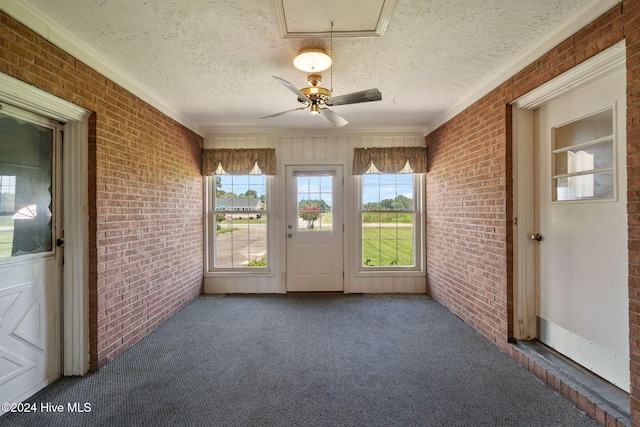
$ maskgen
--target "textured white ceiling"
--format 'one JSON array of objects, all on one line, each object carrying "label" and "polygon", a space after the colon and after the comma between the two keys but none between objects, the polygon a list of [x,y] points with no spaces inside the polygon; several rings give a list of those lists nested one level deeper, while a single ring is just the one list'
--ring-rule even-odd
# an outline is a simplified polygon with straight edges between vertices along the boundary
[{"label": "textured white ceiling", "polygon": [[[295,96],[271,77],[278,76],[301,88],[306,86],[306,74],[293,68],[292,61],[298,50],[308,44],[323,44],[329,49],[329,40],[287,39],[280,37],[273,2],[265,0],[25,0],[90,46],[201,130],[249,132],[256,130],[286,130],[331,131],[332,125],[303,111],[260,122],[259,117],[298,107]],[[334,107],[335,111],[351,122],[344,130],[403,129],[425,129],[468,96],[530,44],[569,17],[588,0],[398,0],[384,35],[377,38],[333,38],[333,94],[339,95],[375,87],[382,91],[383,101]],[[330,87],[330,74],[323,72],[323,86]],[[343,19],[335,15],[336,26]],[[312,8],[308,18],[315,19]]]}]

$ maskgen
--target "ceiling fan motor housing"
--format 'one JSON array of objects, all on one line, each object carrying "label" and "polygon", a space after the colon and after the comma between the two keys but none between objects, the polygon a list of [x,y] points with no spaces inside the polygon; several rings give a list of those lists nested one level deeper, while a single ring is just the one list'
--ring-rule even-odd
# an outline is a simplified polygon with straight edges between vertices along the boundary
[{"label": "ceiling fan motor housing", "polygon": [[[308,82],[311,86],[300,89],[300,92],[310,99],[314,104],[319,104],[323,105],[331,96],[331,91],[325,88],[320,86],[321,82],[321,76],[317,75],[310,75],[308,78]],[[298,101],[302,103],[306,102],[298,97]]]}]

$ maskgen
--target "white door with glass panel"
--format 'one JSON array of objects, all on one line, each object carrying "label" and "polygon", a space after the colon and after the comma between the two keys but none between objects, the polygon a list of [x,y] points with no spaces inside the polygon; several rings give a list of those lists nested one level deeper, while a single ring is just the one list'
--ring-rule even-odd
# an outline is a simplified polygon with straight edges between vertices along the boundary
[{"label": "white door with glass panel", "polygon": [[343,185],[342,166],[298,166],[286,165],[287,202],[286,229],[287,253],[286,286],[288,292],[343,291],[343,230],[342,195]]},{"label": "white door with glass panel", "polygon": [[629,391],[628,261],[627,246],[626,168],[625,112],[626,98],[624,71],[620,71],[549,103],[535,112],[536,124],[535,181],[536,228],[531,237],[531,244],[536,246],[536,278],[538,338],[546,344],[621,388]]},{"label": "white door with glass panel", "polygon": [[18,402],[30,396],[61,375],[61,270],[62,248],[56,246],[56,241],[62,237],[61,223],[59,151],[61,147],[61,128],[57,123],[4,104],[0,113],[0,402]]}]

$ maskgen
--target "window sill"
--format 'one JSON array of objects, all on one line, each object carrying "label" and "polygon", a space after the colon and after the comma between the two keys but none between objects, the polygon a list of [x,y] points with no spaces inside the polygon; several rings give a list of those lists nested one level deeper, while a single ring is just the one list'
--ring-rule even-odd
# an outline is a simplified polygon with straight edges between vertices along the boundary
[{"label": "window sill", "polygon": [[268,269],[263,270],[241,269],[235,270],[224,270],[204,271],[204,277],[210,277],[233,276],[240,276],[242,275],[247,276],[251,276],[258,275],[268,277],[273,277],[273,272]]},{"label": "window sill", "polygon": [[357,270],[354,275],[354,277],[389,276],[397,277],[402,276],[410,276],[412,277],[423,276],[427,273],[422,270],[400,270],[402,269],[395,270],[381,269],[379,270]]}]

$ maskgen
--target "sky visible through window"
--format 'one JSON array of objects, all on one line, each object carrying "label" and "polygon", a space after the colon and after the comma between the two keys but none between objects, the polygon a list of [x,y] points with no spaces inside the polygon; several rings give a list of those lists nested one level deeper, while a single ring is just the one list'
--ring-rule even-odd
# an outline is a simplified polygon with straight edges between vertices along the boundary
[{"label": "sky visible through window", "polygon": [[0,193],[15,193],[16,176],[0,176]]},{"label": "sky visible through window", "polygon": [[265,175],[226,175],[215,175],[220,178],[221,189],[227,192],[231,192],[237,195],[244,195],[249,190],[253,190],[257,192],[257,196],[259,197],[265,194],[266,187],[265,182]]},{"label": "sky visible through window", "polygon": [[299,177],[297,186],[298,196],[298,203],[302,200],[323,200],[331,206],[332,200],[332,184],[333,176],[314,176],[312,177]]},{"label": "sky visible through window", "polygon": [[374,202],[380,202],[387,199],[394,199],[398,196],[402,195],[413,200],[413,174],[366,174],[362,176],[362,184],[363,188],[362,201],[363,205]]}]

